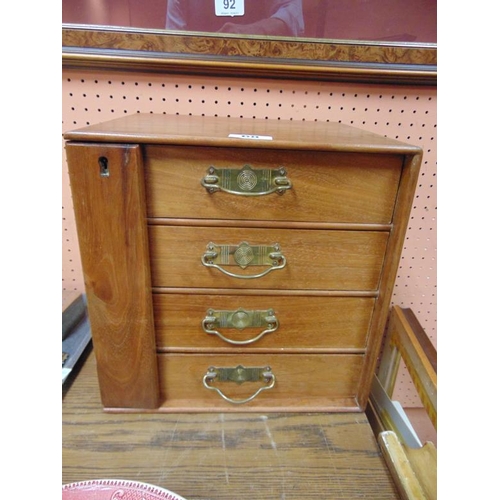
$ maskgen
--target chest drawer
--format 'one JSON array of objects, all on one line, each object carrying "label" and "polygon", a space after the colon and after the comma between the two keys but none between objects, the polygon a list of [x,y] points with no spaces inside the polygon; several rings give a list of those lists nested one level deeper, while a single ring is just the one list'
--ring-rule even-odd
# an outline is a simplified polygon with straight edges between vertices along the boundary
[{"label": "chest drawer", "polygon": [[274,387],[262,391],[252,400],[241,405],[245,411],[274,410],[283,410],[287,409],[317,411],[357,409],[355,397],[358,388],[359,374],[363,363],[364,355],[346,355],[262,354],[214,355],[191,354],[159,354],[158,359],[161,393],[164,409],[175,408],[179,411],[219,411],[238,406],[238,401],[246,399],[257,393],[260,388],[272,385],[270,380],[260,380],[243,382],[221,381],[215,379],[206,384],[220,390],[230,401],[225,400],[219,393],[206,387],[203,382],[211,367],[222,368],[270,368],[274,377]]},{"label": "chest drawer", "polygon": [[[169,146],[148,146],[145,150],[145,169],[148,217],[254,220],[361,223],[389,223],[392,219],[393,209],[402,167],[402,155],[384,155],[320,152],[250,149]],[[255,170],[284,168],[292,187],[281,195],[274,193],[263,196],[241,196],[222,192],[208,193],[201,183],[211,165],[219,169],[241,169],[248,164]]]},{"label": "chest drawer", "polygon": [[[301,289],[365,290],[377,290],[389,233],[381,231],[361,231],[315,230],[169,226],[150,226],[149,230],[151,261],[152,284],[156,287],[247,288],[278,289],[282,290]],[[202,262],[210,241],[221,246],[230,244],[234,248],[245,242],[253,246],[272,246],[277,243],[286,259],[285,267],[270,271],[265,276],[253,279],[241,279],[226,275],[219,268],[207,267]],[[272,266],[249,265],[243,269],[235,263],[230,254],[227,258],[228,266],[221,262],[220,267],[242,276],[253,276],[263,270],[268,271]]]},{"label": "chest drawer", "polygon": [[245,350],[275,350],[280,352],[304,350],[363,350],[366,346],[366,341],[375,298],[369,297],[337,297],[278,295],[246,295],[224,294],[209,294],[155,294],[153,300],[157,349],[167,351],[231,351],[239,347]]}]

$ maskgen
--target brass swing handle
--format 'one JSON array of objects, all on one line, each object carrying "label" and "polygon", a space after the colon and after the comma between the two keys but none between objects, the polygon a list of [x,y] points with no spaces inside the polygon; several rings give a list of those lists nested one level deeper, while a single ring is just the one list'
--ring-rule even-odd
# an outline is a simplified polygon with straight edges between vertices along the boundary
[{"label": "brass swing handle", "polygon": [[[206,316],[202,321],[202,327],[207,334],[215,335],[226,342],[235,345],[247,345],[256,342],[265,335],[273,332],[277,330],[279,326],[279,322],[272,309],[259,311],[247,311],[240,308],[235,311],[215,311],[211,309],[208,310]],[[252,338],[240,341],[228,338],[217,329],[228,328],[235,328],[241,330],[250,327],[262,327],[266,327],[259,334]]]},{"label": "brass swing handle", "polygon": [[[246,368],[241,365],[234,367],[209,367],[203,379],[203,384],[207,389],[215,391],[225,400],[234,404],[244,404],[250,402],[255,398],[263,391],[268,390],[273,388],[275,384],[275,377],[270,367],[250,367]],[[253,395],[243,399],[234,399],[227,396],[218,388],[210,384],[216,381],[223,382],[233,382],[239,385],[245,382],[255,382],[261,380],[267,384],[258,389]]]},{"label": "brass swing handle", "polygon": [[201,181],[202,186],[211,194],[217,191],[221,191],[235,195],[250,196],[258,196],[267,195],[275,192],[281,195],[287,190],[292,188],[292,182],[286,177],[287,173],[283,167],[274,170],[268,169],[259,169],[255,170],[249,165],[245,165],[240,169],[220,169],[210,166],[205,177]]},{"label": "brass swing handle", "polygon": [[[242,279],[253,279],[262,277],[274,270],[284,269],[286,263],[286,258],[281,252],[279,244],[275,244],[270,246],[264,245],[250,245],[246,242],[243,242],[238,245],[219,245],[211,242],[207,245],[207,249],[201,259],[203,265],[207,267],[212,267],[231,277]],[[239,266],[242,270],[250,266],[267,266],[267,269],[255,274],[237,274],[220,267],[224,265],[229,266]]]}]

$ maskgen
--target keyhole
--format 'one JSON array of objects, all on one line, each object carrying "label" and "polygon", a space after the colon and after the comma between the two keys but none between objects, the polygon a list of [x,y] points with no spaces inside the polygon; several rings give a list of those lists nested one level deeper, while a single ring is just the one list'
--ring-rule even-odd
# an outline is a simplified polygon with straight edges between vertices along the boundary
[{"label": "keyhole", "polygon": [[100,176],[103,177],[109,177],[108,158],[103,156],[98,159],[98,163],[100,168]]}]

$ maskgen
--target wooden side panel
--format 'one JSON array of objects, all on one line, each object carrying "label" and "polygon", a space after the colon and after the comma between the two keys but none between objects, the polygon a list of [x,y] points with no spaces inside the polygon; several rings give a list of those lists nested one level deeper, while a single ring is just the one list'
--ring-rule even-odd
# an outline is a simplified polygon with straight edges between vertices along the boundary
[{"label": "wooden side panel", "polygon": [[[149,217],[203,218],[246,220],[359,223],[391,223],[401,171],[402,155],[270,150],[239,148],[189,147],[149,145],[145,149],[145,167],[148,213]],[[250,164],[254,170],[284,168],[293,187],[281,196],[275,193],[262,196],[243,196],[219,192],[209,194],[200,181],[205,177],[210,166],[220,169],[239,169]]]},{"label": "wooden side panel", "polygon": [[413,156],[407,155],[404,163],[400,187],[396,201],[394,213],[394,227],[387,245],[387,254],[380,282],[380,293],[375,307],[367,349],[368,354],[361,378],[362,382],[360,389],[360,404],[363,409],[366,405],[377,361],[380,351],[384,332],[388,318],[394,285],[402,252],[419,174],[422,158],[421,153]]},{"label": "wooden side panel", "polygon": [[72,191],[93,340],[96,354],[102,401],[108,407],[154,408],[158,406],[158,379],[155,349],[147,231],[145,213],[145,195],[140,147],[135,145],[67,144],[67,154],[70,179]]},{"label": "wooden side panel", "polygon": [[[178,411],[346,411],[355,411],[359,410],[356,400],[359,374],[364,359],[364,355],[294,354],[262,354],[207,355],[197,354],[162,354],[158,355],[163,400],[162,409]],[[270,367],[276,379],[274,388],[263,391],[248,403],[236,404],[225,401],[216,391],[207,389],[203,383],[203,379],[210,367],[236,367],[240,365],[247,367]],[[211,385],[217,387],[228,397],[235,400],[241,400],[253,395],[259,388],[266,385],[263,381],[238,383],[214,381]]]},{"label": "wooden side panel", "polygon": [[[153,286],[164,287],[254,288],[287,290],[298,289],[365,290],[377,290],[389,233],[380,231],[341,231],[319,230],[236,228],[214,227],[150,226],[151,265]],[[278,242],[287,261],[284,268],[275,270],[260,278],[242,279],[225,275],[218,269],[204,266],[201,260],[210,242],[220,245],[238,245],[242,242],[247,242],[251,245],[272,245]],[[264,266],[249,266],[243,270],[238,265],[226,266],[233,274],[254,275],[263,270]]]}]

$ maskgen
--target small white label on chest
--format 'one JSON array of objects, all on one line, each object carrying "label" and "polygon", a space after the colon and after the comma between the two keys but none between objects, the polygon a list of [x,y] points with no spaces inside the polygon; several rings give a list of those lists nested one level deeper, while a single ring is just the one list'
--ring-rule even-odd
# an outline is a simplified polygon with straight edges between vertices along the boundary
[{"label": "small white label on chest", "polygon": [[243,16],[245,12],[245,0],[215,0],[215,12],[216,16],[230,17],[237,16]]},{"label": "small white label on chest", "polygon": [[249,139],[256,140],[273,140],[272,136],[257,135],[247,134],[229,134],[229,138]]}]

